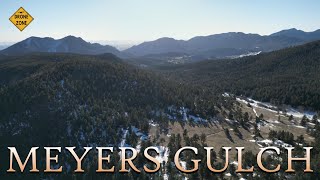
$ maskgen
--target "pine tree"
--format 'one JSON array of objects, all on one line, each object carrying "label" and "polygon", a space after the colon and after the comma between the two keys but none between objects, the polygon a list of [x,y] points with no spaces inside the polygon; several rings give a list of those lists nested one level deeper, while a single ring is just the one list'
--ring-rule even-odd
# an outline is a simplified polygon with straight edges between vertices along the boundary
[{"label": "pine tree", "polygon": [[308,122],[308,118],[304,115],[301,121],[300,122],[301,127],[302,126],[306,126],[307,122]]},{"label": "pine tree", "polygon": [[289,121],[293,121],[294,120],[293,115],[290,115],[288,119]]},{"label": "pine tree", "polygon": [[200,139],[203,146],[206,142],[206,136],[203,132],[200,137]]},{"label": "pine tree", "polygon": [[318,119],[317,115],[314,115],[312,119],[312,123],[317,124],[318,122],[319,124]]}]

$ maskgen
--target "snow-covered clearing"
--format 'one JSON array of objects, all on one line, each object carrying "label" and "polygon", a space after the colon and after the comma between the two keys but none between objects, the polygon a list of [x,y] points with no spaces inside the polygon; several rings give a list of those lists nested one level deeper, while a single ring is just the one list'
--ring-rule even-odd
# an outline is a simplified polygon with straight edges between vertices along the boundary
[{"label": "snow-covered clearing", "polygon": [[270,104],[271,103],[257,101],[250,98],[241,98],[237,97],[236,99],[239,103],[240,102],[251,105],[253,110],[257,117],[258,115],[255,108],[258,108],[269,111],[269,112],[278,113],[283,115],[292,116],[297,118],[301,118],[304,116],[311,120],[316,113],[316,112],[309,111],[305,111],[294,109],[296,108],[289,107],[285,109],[285,112],[281,111],[278,111],[278,107],[275,106]]},{"label": "snow-covered clearing", "polygon": [[249,142],[251,142],[255,143],[262,148],[265,147],[269,146],[284,147],[292,147],[292,145],[286,143],[280,140],[273,140],[275,141],[268,139],[265,139],[261,140],[249,140]]}]

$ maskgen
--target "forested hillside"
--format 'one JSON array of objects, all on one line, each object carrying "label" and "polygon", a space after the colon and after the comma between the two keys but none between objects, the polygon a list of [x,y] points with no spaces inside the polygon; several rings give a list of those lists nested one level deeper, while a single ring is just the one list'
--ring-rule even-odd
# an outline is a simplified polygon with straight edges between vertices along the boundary
[{"label": "forested hillside", "polygon": [[272,102],[275,104],[287,104],[297,106],[311,107],[319,111],[320,107],[320,45],[320,41],[304,45],[255,56],[231,60],[207,61],[186,65],[171,67],[164,67],[158,68],[164,71],[169,71],[175,78],[177,74],[183,80],[187,82],[194,83],[225,92],[230,92],[238,95],[251,96],[258,100]]},{"label": "forested hillside", "polygon": [[[163,109],[173,105],[179,107],[187,107],[193,109],[196,114],[209,114],[214,115],[219,111],[215,108],[219,101],[219,96],[216,97],[204,89],[189,85],[180,84],[174,81],[165,79],[152,73],[127,65],[111,55],[93,56],[63,55],[56,55],[48,57],[44,54],[42,55],[30,55],[19,60],[9,59],[9,61],[1,60],[2,76],[1,75],[2,87],[0,93],[1,102],[0,106],[2,117],[2,122],[15,119],[15,116],[30,114],[30,116],[26,116],[27,121],[38,121],[38,119],[59,125],[59,119],[64,126],[66,118],[77,119],[81,121],[87,119],[92,115],[96,118],[102,121],[114,120],[121,121],[125,113],[131,114],[134,112],[142,111],[145,116],[139,117],[137,112],[136,117],[127,122],[119,123],[115,123],[124,126],[129,124],[141,127],[145,124],[143,119],[154,110]],[[2,135],[9,135],[16,132],[5,133],[1,131]],[[14,127],[7,130],[13,131]],[[85,118],[81,116],[90,116]]]},{"label": "forested hillside", "polygon": [[[148,139],[150,121],[158,123],[162,127],[166,127],[169,122],[169,118],[166,112],[170,109],[183,107],[188,109],[188,113],[209,120],[219,114],[222,107],[232,108],[232,101],[225,101],[222,96],[218,96],[203,88],[179,83],[169,80],[150,72],[126,64],[114,56],[109,54],[97,56],[91,56],[60,54],[36,54],[23,57],[3,57],[0,61],[1,76],[0,101],[0,134],[1,150],[5,151],[7,147],[13,145],[20,149],[22,153],[28,151],[31,145],[44,146],[65,146],[70,145],[79,147],[92,146],[111,146],[115,147],[124,146],[123,142],[135,148],[140,138]],[[89,161],[86,167],[96,166],[96,161]]]}]

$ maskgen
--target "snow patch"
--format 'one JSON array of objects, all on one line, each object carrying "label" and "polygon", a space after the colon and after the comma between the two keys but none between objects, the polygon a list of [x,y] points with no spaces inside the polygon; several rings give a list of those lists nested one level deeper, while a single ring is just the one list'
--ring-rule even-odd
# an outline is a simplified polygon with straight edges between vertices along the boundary
[{"label": "snow patch", "polygon": [[250,98],[247,98],[245,99],[237,97],[236,100],[239,102],[246,103],[244,104],[249,104],[253,107],[253,110],[257,116],[256,110],[254,108],[260,108],[271,112],[276,113],[284,114],[288,116],[292,116],[297,118],[301,118],[304,116],[305,116],[310,120],[312,119],[315,114],[316,116],[316,112],[309,111],[305,111],[301,112],[291,107],[290,108],[286,108],[285,113],[282,111],[277,111],[278,107],[271,105],[270,103],[257,101]]},{"label": "snow patch", "polygon": [[167,163],[168,161],[169,154],[169,150],[168,147],[160,146],[158,147],[157,147],[159,151],[159,154],[160,155],[156,156],[156,158],[160,163]]}]

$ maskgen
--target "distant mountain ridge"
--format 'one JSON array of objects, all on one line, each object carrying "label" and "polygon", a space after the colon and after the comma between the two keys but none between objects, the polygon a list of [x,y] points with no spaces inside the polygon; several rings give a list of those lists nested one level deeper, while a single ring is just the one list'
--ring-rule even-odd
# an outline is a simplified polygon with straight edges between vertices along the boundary
[{"label": "distant mountain ridge", "polygon": [[217,59],[235,57],[258,54],[261,52],[268,52],[303,44],[320,39],[320,29],[313,32],[305,32],[301,30],[294,29],[283,30],[266,36],[264,36],[257,34],[248,34],[240,32],[233,32],[217,34],[206,36],[199,36],[186,40],[177,40],[173,38],[165,37],[152,41],[141,43],[123,51],[120,51],[114,47],[107,45],[103,45],[96,43],[89,43],[78,37],[68,36],[61,39],[30,37],[7,48],[1,51],[0,52],[1,55],[22,55],[37,52],[62,53],[67,53],[95,55],[107,53],[111,53],[121,58],[135,58],[139,65],[139,60],[144,61],[144,58],[149,58],[166,62],[182,63],[210,59]]},{"label": "distant mountain ridge", "polygon": [[85,41],[81,38],[72,36],[68,36],[61,39],[56,40],[52,38],[47,37],[43,38],[37,37],[32,37],[28,38],[9,47],[1,51],[0,53],[6,55],[21,55],[36,52],[62,53],[69,53],[80,54],[95,55],[107,53],[111,53],[121,57],[121,52],[115,48],[111,46],[106,45],[104,46],[97,43],[90,43]]},{"label": "distant mountain ridge", "polygon": [[207,59],[220,58],[258,52],[268,52],[281,49],[292,46],[300,45],[315,40],[320,40],[320,30],[312,32],[306,32],[295,29],[288,29],[290,30],[285,30],[266,36],[262,36],[258,34],[247,34],[240,32],[233,32],[204,36],[200,36],[192,38],[189,40],[176,40],[172,38],[161,38],[154,41],[146,42],[132,47],[124,51],[135,56],[144,56],[152,54],[160,54],[173,53],[173,52],[189,54],[191,56],[196,56],[199,58]]},{"label": "distant mountain ridge", "polygon": [[305,32],[301,30],[295,29],[297,28],[291,28],[293,29],[283,30],[276,33],[271,34],[270,36],[276,37],[277,36],[284,36],[288,37],[297,38],[302,40],[309,41],[319,40],[320,34],[320,29],[312,32]]}]

